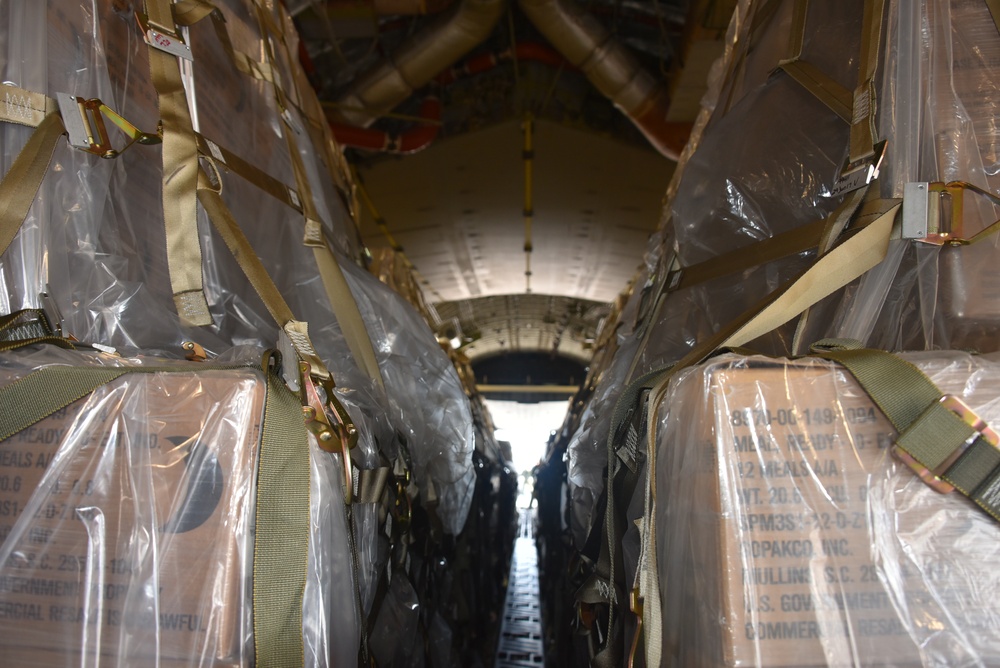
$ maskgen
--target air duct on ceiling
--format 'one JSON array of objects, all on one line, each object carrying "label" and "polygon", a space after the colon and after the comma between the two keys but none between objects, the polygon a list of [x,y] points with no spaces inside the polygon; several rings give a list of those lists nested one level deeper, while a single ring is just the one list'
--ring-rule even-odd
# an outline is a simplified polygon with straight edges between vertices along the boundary
[{"label": "air duct on ceiling", "polygon": [[341,146],[373,151],[400,154],[412,154],[424,149],[432,143],[439,131],[441,115],[441,103],[436,97],[428,96],[421,105],[420,116],[426,122],[399,134],[393,134],[373,129],[330,122],[334,137]]},{"label": "air duct on ceiling", "polygon": [[391,57],[360,77],[347,93],[338,100],[339,108],[331,112],[334,121],[367,127],[379,116],[391,110],[476,46],[483,42],[492,31],[503,12],[505,0],[463,0],[456,11],[429,26],[402,45]]},{"label": "air duct on ceiling", "polygon": [[691,124],[665,121],[670,99],[667,90],[635,60],[626,47],[618,43],[598,21],[583,10],[563,0],[519,0],[520,7],[535,26],[570,63],[580,69],[597,89],[625,113],[656,149],[671,160],[677,160],[690,134]]}]

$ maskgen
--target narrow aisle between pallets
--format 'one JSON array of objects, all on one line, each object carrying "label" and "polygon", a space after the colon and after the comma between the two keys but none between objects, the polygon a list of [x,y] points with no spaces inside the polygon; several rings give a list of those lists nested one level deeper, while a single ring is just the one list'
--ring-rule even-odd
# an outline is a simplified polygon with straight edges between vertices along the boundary
[{"label": "narrow aisle between pallets", "polygon": [[496,668],[531,666],[541,666],[544,662],[542,638],[537,552],[533,531],[533,509],[521,508],[521,516],[511,566],[504,614],[495,664]]}]

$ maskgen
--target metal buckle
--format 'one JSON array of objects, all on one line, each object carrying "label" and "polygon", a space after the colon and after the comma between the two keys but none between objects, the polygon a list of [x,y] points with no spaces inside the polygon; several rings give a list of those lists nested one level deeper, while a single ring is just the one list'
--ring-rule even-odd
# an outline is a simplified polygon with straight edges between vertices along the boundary
[{"label": "metal buckle", "polygon": [[[358,431],[352,420],[335,395],[332,382],[328,379],[314,378],[310,372],[310,365],[306,362],[299,362],[303,389],[303,414],[307,429],[315,435],[321,449],[328,452],[340,454],[342,458],[344,478],[344,502],[350,504],[353,499],[353,481],[350,452],[357,444]],[[325,396],[320,395],[320,386]]]},{"label": "metal buckle", "polygon": [[[85,99],[64,93],[57,93],[57,100],[70,145],[78,149],[109,159],[118,157],[134,143],[146,145],[163,143],[159,133],[147,133],[142,131],[111,109],[99,99]],[[131,140],[121,150],[113,148],[104,120],[105,116]]]},{"label": "metal buckle", "polygon": [[630,609],[636,618],[636,626],[628,657],[627,668],[633,668],[635,657],[639,649],[641,635],[643,628],[644,600],[640,595],[638,587],[631,589],[630,596]]},{"label": "metal buckle", "polygon": [[991,446],[999,449],[1000,437],[972,409],[959,398],[953,395],[943,395],[938,402],[945,408],[953,413],[977,432],[957,447],[953,451],[934,471],[926,467],[897,445],[893,446],[892,451],[895,456],[910,467],[920,478],[926,484],[939,493],[946,494],[953,492],[956,487],[941,478],[978,438],[982,438]]},{"label": "metal buckle", "polygon": [[177,32],[173,32],[162,26],[156,25],[150,22],[146,14],[136,12],[135,16],[142,32],[147,45],[170,54],[191,61],[193,57],[191,49]]},{"label": "metal buckle", "polygon": [[[985,196],[995,204],[1000,203],[993,194],[966,182],[955,181],[947,183],[936,182],[912,184],[906,184],[908,194],[912,185],[922,195],[922,199],[913,198],[917,205],[914,216],[922,216],[924,220],[923,227],[914,226],[914,231],[909,235],[904,234],[904,238],[911,238],[921,243],[939,246],[961,246],[971,243],[965,237],[964,227],[965,195],[968,192]],[[904,196],[904,217],[906,204]]]},{"label": "metal buckle", "polygon": [[881,163],[885,153],[887,143],[884,139],[873,146],[873,153],[854,162],[846,162],[841,172],[838,180],[831,189],[830,196],[834,197],[864,187],[879,176]]}]

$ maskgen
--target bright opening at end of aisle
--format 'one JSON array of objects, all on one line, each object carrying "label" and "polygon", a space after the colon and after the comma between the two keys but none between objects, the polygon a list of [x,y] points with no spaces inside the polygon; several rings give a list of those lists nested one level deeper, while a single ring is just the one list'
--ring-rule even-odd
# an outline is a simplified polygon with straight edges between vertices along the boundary
[{"label": "bright opening at end of aisle", "polygon": [[560,428],[567,412],[567,401],[557,401],[526,403],[487,399],[486,404],[492,416],[497,440],[510,442],[514,469],[518,474],[529,473],[533,467],[537,465],[545,453],[547,443],[552,433]]}]

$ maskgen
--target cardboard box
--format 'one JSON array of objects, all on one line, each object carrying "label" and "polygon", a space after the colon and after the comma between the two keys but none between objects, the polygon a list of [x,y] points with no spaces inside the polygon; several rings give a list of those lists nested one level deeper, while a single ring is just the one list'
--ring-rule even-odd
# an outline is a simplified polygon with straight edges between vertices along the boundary
[{"label": "cardboard box", "polygon": [[255,469],[266,384],[250,370],[127,375],[0,444],[0,657],[41,651],[30,665],[62,665],[99,654],[133,665],[150,664],[156,658],[193,665],[235,665],[243,663],[251,633],[250,590]]},{"label": "cardboard box", "polygon": [[[670,413],[660,432],[657,488],[669,490],[659,499],[660,562],[667,646],[683,665],[770,666],[909,665],[957,665],[974,658],[989,664],[1000,662],[1000,643],[991,623],[1000,613],[1000,579],[991,565],[1000,554],[997,523],[960,495],[937,495],[888,453],[896,435],[891,425],[846,372],[818,359],[781,363],[729,355],[687,374],[671,391],[665,403]],[[985,419],[1000,423],[1000,365],[961,354],[918,357],[915,363],[934,374],[938,387],[961,394]]]}]

